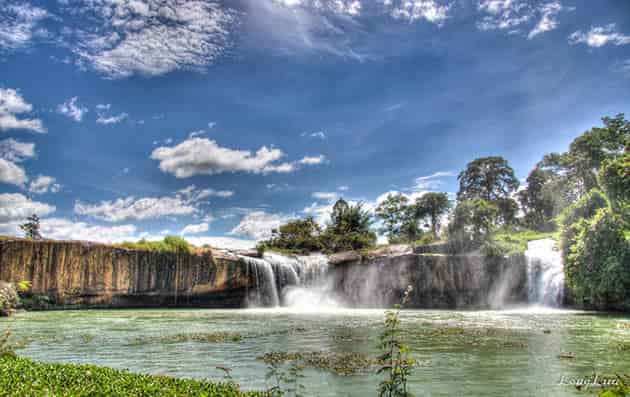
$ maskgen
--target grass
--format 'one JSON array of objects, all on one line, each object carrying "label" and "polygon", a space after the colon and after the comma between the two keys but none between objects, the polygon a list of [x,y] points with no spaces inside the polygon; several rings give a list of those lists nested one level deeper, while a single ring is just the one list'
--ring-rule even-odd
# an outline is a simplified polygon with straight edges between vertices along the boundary
[{"label": "grass", "polygon": [[115,245],[120,247],[135,250],[158,252],[165,253],[182,253],[180,252],[193,253],[196,251],[196,247],[192,246],[185,240],[179,237],[173,236],[167,236],[161,241],[150,241],[143,239],[136,242],[124,242]]},{"label": "grass", "polygon": [[527,249],[528,242],[535,240],[549,238],[558,240],[558,232],[548,232],[546,233],[534,231],[526,229],[516,231],[512,230],[501,230],[491,236],[490,241],[489,241],[484,244],[483,249],[484,253],[489,256],[509,256],[523,254]]},{"label": "grass", "polygon": [[194,342],[221,343],[222,342],[240,342],[243,338],[242,334],[227,332],[213,332],[211,333],[186,333],[170,335],[148,336],[139,337],[131,339],[131,344],[160,343],[171,343]]},{"label": "grass", "polygon": [[338,353],[323,351],[317,351],[313,352],[271,352],[257,358],[269,365],[290,362],[300,362],[302,366],[322,370],[339,375],[351,375],[359,373],[367,373],[372,372],[381,364],[378,359],[369,357],[359,353]]},{"label": "grass", "polygon": [[214,382],[149,375],[137,374],[115,369],[90,365],[58,364],[41,363],[26,359],[10,354],[0,355],[0,388],[3,396],[163,396],[203,396],[207,397],[222,396],[226,397],[249,396],[266,396],[266,392],[256,391],[241,391],[237,384],[230,382]]}]

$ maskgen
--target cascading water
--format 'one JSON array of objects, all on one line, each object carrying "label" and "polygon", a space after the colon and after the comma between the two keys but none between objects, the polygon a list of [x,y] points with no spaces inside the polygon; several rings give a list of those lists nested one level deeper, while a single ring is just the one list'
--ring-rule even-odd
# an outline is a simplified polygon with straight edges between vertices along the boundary
[{"label": "cascading water", "polygon": [[560,252],[555,247],[555,241],[551,239],[532,240],[528,244],[528,248],[525,252],[527,264],[528,299],[529,303],[556,307],[562,304],[565,280],[562,260]]},{"label": "cascading water", "polygon": [[248,304],[255,306],[286,306],[296,308],[307,308],[336,307],[334,300],[330,297],[331,293],[326,276],[328,269],[328,260],[325,255],[317,254],[306,256],[286,256],[273,253],[265,253],[263,258],[240,257],[247,263],[255,281],[256,288],[248,298]]}]

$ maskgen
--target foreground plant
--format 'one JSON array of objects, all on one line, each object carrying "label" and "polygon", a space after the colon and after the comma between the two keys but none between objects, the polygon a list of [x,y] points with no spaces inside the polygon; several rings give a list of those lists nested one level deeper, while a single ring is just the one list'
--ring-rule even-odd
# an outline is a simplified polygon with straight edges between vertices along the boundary
[{"label": "foreground plant", "polygon": [[303,371],[303,366],[294,361],[291,364],[286,371],[282,366],[279,361],[274,361],[269,363],[268,367],[268,371],[266,375],[266,380],[273,380],[274,384],[271,388],[267,390],[269,395],[275,397],[287,396],[302,397],[306,387],[299,381],[304,378]]},{"label": "foreground plant", "polygon": [[385,328],[380,335],[381,342],[378,346],[382,353],[378,360],[384,363],[377,372],[378,374],[385,373],[387,378],[379,383],[379,397],[407,397],[412,395],[408,390],[407,383],[412,369],[416,362],[414,358],[409,355],[410,349],[401,339],[400,312],[403,306],[408,302],[410,295],[413,290],[412,286],[408,286],[405,292],[401,303],[394,306],[394,310],[387,311],[385,314]]}]

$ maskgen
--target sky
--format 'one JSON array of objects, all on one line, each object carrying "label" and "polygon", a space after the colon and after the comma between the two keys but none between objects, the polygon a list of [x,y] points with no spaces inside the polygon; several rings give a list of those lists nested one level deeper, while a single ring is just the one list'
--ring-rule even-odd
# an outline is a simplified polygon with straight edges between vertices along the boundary
[{"label": "sky", "polygon": [[457,175],[474,157],[504,156],[522,180],[545,153],[565,150],[572,139],[601,122],[601,117],[630,111],[630,2],[626,0],[239,0],[83,0],[27,1],[0,0],[0,234],[21,236],[19,225],[33,212],[41,216],[43,237],[113,242],[178,235],[196,244],[243,248],[269,236],[271,229],[293,218],[311,216],[325,224],[333,201],[340,197],[372,208],[390,192],[400,192],[413,199],[427,191],[457,192]]}]

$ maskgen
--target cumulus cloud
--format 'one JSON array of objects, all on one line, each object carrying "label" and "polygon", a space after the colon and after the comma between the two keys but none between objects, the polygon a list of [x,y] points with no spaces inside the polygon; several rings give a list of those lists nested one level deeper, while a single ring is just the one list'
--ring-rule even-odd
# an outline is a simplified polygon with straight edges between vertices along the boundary
[{"label": "cumulus cloud", "polygon": [[389,0],[384,3],[391,5],[390,13],[392,17],[412,22],[419,20],[423,20],[440,25],[448,18],[448,13],[451,7],[451,3],[441,3],[435,0],[403,0],[395,1]]},{"label": "cumulus cloud", "polygon": [[56,210],[55,206],[32,200],[20,193],[4,193],[0,195],[0,223],[23,222],[29,215],[36,214],[41,217],[51,214]]},{"label": "cumulus cloud", "polygon": [[94,225],[83,222],[74,222],[70,220],[62,218],[49,218],[41,220],[41,234],[46,238],[61,240],[75,240],[92,241],[106,243],[113,243],[128,240],[136,240],[136,226],[130,224],[111,226],[106,226]]},{"label": "cumulus cloud", "polygon": [[10,161],[0,158],[0,183],[5,183],[20,186],[24,185],[28,180],[25,170],[20,166]]},{"label": "cumulus cloud", "polygon": [[[285,155],[280,149],[263,146],[254,153],[248,150],[240,150],[221,147],[215,141],[204,138],[190,138],[173,147],[158,147],[151,153],[151,158],[160,162],[159,167],[163,172],[172,174],[179,178],[185,178],[197,175],[212,175],[230,172],[242,172],[259,174],[274,173],[287,173],[296,170],[296,163],[278,162]],[[298,162],[299,164],[310,165],[320,163],[324,158],[305,158]]]},{"label": "cumulus cloud", "polygon": [[124,120],[128,117],[128,114],[123,112],[117,115],[107,116],[100,114],[99,115],[96,121],[98,123],[107,125],[110,124],[116,124]]},{"label": "cumulus cloud", "polygon": [[88,112],[88,109],[77,104],[78,97],[75,96],[64,102],[58,106],[57,111],[61,114],[65,115],[78,122],[82,121],[83,115]]},{"label": "cumulus cloud", "polygon": [[50,176],[38,175],[29,185],[29,192],[37,194],[41,194],[49,192],[56,193],[60,191],[62,187],[59,183],[56,183],[56,179]]},{"label": "cumulus cloud", "polygon": [[234,191],[230,190],[216,190],[212,188],[198,189],[195,185],[191,185],[179,191],[178,190],[178,194],[183,196],[187,201],[192,202],[198,202],[210,197],[227,198],[234,196]]},{"label": "cumulus cloud", "polygon": [[17,114],[30,113],[33,109],[32,105],[26,102],[17,90],[9,88],[4,89],[0,87],[0,131],[15,130],[29,130],[35,132],[44,133],[46,131],[40,119],[30,119],[26,118],[18,119]]},{"label": "cumulus cloud", "polygon": [[41,25],[41,21],[49,16],[48,12],[42,8],[34,6],[27,2],[7,0],[2,2],[2,12],[0,12],[0,49],[11,51],[28,46],[36,36],[46,36],[47,34]]},{"label": "cumulus cloud", "polygon": [[106,0],[81,0],[70,4],[72,12],[95,18],[97,24],[92,24],[89,30],[73,32],[78,43],[74,49],[81,62],[111,78],[122,78],[136,74],[154,76],[180,69],[199,69],[210,64],[230,46],[230,29],[236,22],[235,12],[212,1],[147,0],[143,1],[129,0],[114,1]]},{"label": "cumulus cloud", "polygon": [[247,237],[254,240],[261,240],[270,238],[272,230],[278,228],[283,224],[292,219],[293,217],[281,214],[272,214],[262,211],[254,211],[245,215],[237,226],[230,231],[230,235],[239,235]]},{"label": "cumulus cloud", "polygon": [[11,138],[0,141],[0,158],[10,161],[15,162],[20,162],[26,159],[31,158],[35,156],[35,144],[33,143],[20,142],[12,138]]},{"label": "cumulus cloud", "polygon": [[111,201],[102,201],[97,204],[90,204],[77,201],[74,206],[75,213],[92,217],[101,220],[109,222],[118,222],[132,220],[138,220],[155,219],[170,216],[190,215],[196,213],[197,209],[194,203],[189,202],[179,197],[156,197],[136,198],[132,196],[125,198],[121,198]]},{"label": "cumulus cloud", "polygon": [[182,229],[180,233],[181,235],[196,234],[202,233],[208,231],[209,227],[208,223],[204,222],[203,223],[197,224],[191,224],[187,225]]},{"label": "cumulus cloud", "polygon": [[591,27],[589,31],[586,32],[579,30],[571,34],[568,40],[571,45],[581,44],[579,43],[585,44],[590,47],[601,47],[608,44],[612,44],[618,46],[630,44],[630,35],[627,35],[617,32],[615,24],[610,24],[606,26]]}]

